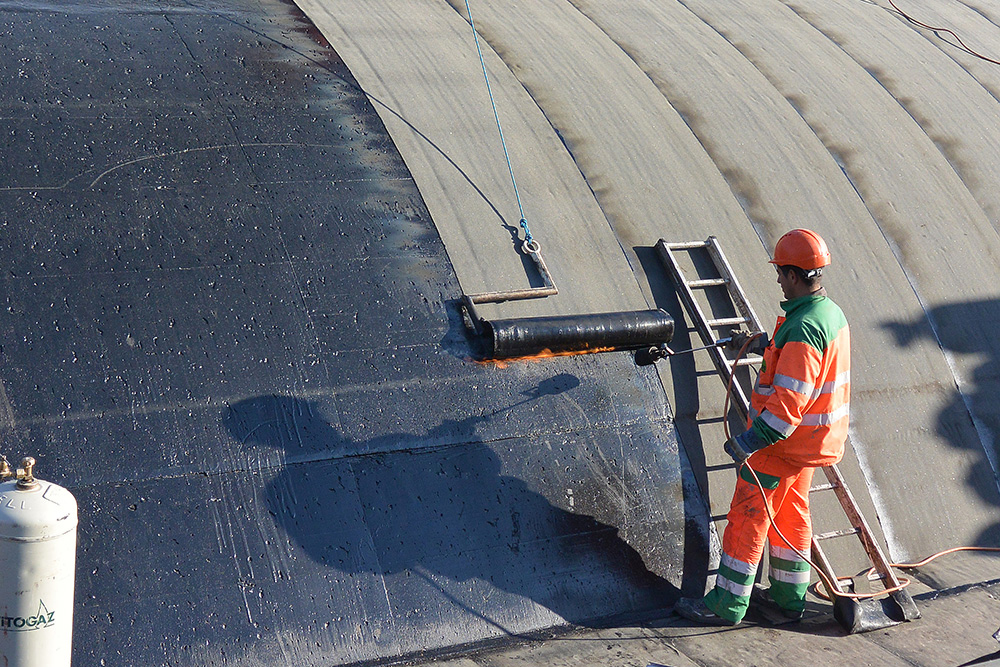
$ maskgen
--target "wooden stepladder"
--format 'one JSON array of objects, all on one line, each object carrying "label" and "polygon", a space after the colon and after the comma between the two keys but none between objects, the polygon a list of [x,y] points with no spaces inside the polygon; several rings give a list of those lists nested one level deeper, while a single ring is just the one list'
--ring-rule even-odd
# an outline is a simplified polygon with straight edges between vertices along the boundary
[{"label": "wooden stepladder", "polygon": [[[722,348],[713,344],[733,329],[745,328],[751,332],[766,331],[747,299],[716,237],[710,236],[705,241],[670,243],[662,239],[655,245],[658,255],[670,273],[681,302],[707,350],[722,381],[728,386],[735,367],[760,365],[762,357],[751,355],[734,361],[727,358]],[[874,571],[870,578],[880,580],[884,590],[896,589],[901,584],[874,536],[836,464],[822,468],[828,483],[812,486],[811,493],[833,491],[843,509],[851,528],[814,535],[811,544],[813,559],[835,586],[835,616],[850,633],[868,631],[920,617],[919,611],[907,591],[900,589],[880,598],[856,599],[836,595],[849,592],[836,575],[820,543],[831,539],[857,535]],[[679,253],[702,253],[699,266],[711,273],[692,280],[686,278],[679,262]],[[730,401],[744,423],[749,415],[749,401],[746,392],[739,382],[733,382],[730,391]],[[722,305],[729,314],[714,318],[712,312],[707,313],[695,295],[696,290],[716,290],[708,302]]]}]

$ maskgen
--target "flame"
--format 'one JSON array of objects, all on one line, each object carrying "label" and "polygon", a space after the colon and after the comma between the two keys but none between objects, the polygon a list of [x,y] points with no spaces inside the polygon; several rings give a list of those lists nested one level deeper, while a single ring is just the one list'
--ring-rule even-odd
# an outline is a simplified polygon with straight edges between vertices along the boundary
[{"label": "flame", "polygon": [[547,348],[542,350],[535,354],[517,357],[512,357],[501,359],[492,359],[476,360],[477,363],[493,365],[499,368],[507,368],[510,363],[515,362],[537,362],[554,357],[575,356],[614,351],[617,349],[613,347],[601,347],[599,348],[591,348],[579,350],[571,350],[554,352]]}]

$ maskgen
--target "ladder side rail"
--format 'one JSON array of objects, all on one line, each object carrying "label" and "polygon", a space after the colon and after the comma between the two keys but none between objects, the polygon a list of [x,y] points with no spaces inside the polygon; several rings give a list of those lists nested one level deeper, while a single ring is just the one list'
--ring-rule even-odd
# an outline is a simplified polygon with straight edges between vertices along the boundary
[{"label": "ladder side rail", "polygon": [[[743,388],[738,382],[734,381],[731,388],[731,404],[737,411],[743,421],[745,423],[749,416],[750,401]],[[709,351],[715,363],[724,384],[728,385],[730,377],[733,371],[733,362],[725,357],[721,349],[714,348]]]},{"label": "ladder side rail", "polygon": [[764,331],[761,321],[746,298],[745,293],[723,251],[717,237],[711,235],[707,241],[707,249],[722,277],[728,279],[727,288],[733,301],[741,315],[749,320],[758,331]]},{"label": "ladder side rail", "polygon": [[887,588],[897,587],[900,583],[887,558],[875,539],[866,520],[859,510],[851,492],[835,464],[822,468],[830,484],[834,486],[834,491],[838,497],[851,525],[858,529],[859,538],[873,565]]}]

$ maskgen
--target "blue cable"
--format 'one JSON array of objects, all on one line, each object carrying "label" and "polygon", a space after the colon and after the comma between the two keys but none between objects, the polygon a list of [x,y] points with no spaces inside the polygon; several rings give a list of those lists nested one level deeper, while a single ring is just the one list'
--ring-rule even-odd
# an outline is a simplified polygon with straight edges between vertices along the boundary
[{"label": "blue cable", "polygon": [[525,243],[534,244],[524,213],[508,151],[506,145],[493,93],[489,80],[485,63],[471,11],[469,0],[465,0],[470,25],[473,31],[475,41],[496,123],[512,184],[520,215],[520,226],[525,230]]}]

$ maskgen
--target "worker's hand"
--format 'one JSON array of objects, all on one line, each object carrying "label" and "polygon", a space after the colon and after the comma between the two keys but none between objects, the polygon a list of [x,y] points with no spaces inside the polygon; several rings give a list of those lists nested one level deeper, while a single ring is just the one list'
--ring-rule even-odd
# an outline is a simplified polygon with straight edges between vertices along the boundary
[{"label": "worker's hand", "polygon": [[731,438],[724,443],[724,451],[733,459],[735,463],[739,464],[746,460],[749,456],[748,452],[743,451],[736,443],[734,439]]},{"label": "worker's hand", "polygon": [[767,446],[767,443],[758,436],[752,428],[737,436],[727,441],[724,445],[724,450],[733,458],[735,462],[740,463],[745,460],[753,453]]},{"label": "worker's hand", "polygon": [[768,344],[767,334],[760,332],[748,332],[740,330],[732,330],[728,339],[725,344],[725,348],[729,350],[738,351],[742,349],[745,344],[752,339],[746,350],[747,353],[762,354]]}]

